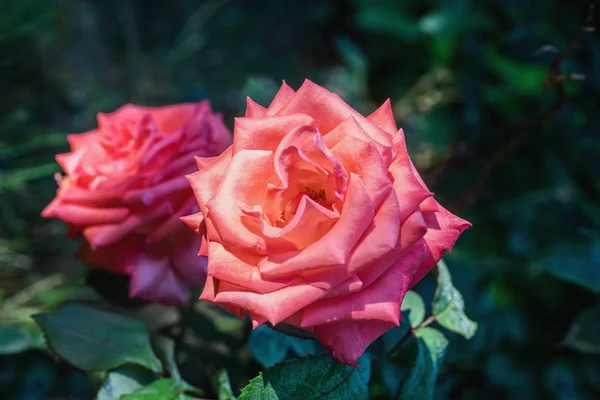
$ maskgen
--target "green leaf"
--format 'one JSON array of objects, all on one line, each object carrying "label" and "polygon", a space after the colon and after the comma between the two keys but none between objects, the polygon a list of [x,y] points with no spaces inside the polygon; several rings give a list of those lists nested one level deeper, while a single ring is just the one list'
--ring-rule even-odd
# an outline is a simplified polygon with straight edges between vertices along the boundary
[{"label": "green leaf", "polygon": [[555,399],[560,400],[568,400],[585,398],[580,388],[580,384],[572,367],[567,363],[563,361],[555,361],[547,368],[544,379],[545,387],[548,393],[552,393]]},{"label": "green leaf", "polygon": [[162,336],[157,336],[152,339],[152,345],[155,352],[160,361],[163,363],[165,369],[169,376],[178,381],[182,379],[181,378],[175,359],[175,344],[173,340],[169,338]]},{"label": "green leaf", "polygon": [[352,70],[357,71],[366,71],[368,66],[368,59],[363,51],[354,43],[345,37],[338,37],[335,42],[338,51],[342,57],[344,61]]},{"label": "green leaf", "polygon": [[230,380],[226,370],[222,369],[222,370],[218,371],[214,378],[214,384],[215,390],[218,394],[218,398],[221,400],[236,400],[236,398],[231,387]]},{"label": "green leaf", "polygon": [[411,330],[409,312],[403,312],[403,317],[399,326],[391,329],[386,332],[375,342],[367,350],[372,353],[375,358],[380,358],[397,347],[400,341],[405,339],[405,336],[410,334],[409,331]]},{"label": "green leaf", "polygon": [[396,398],[403,400],[419,400],[432,399],[437,378],[438,371],[444,356],[448,343],[448,341],[442,333],[434,328],[425,327],[416,330],[415,335],[418,342],[418,349],[417,358],[407,377],[403,382],[400,390]]},{"label": "green leaf", "polygon": [[350,399],[357,400],[369,398],[368,384],[370,377],[370,359],[365,355],[358,360],[358,368],[354,368],[332,360],[329,354],[318,356],[311,356],[289,360],[267,369],[250,381],[249,385],[242,390],[239,400],[250,400],[257,399],[268,400],[299,399],[304,400],[309,399],[313,400],[322,399]]},{"label": "green leaf", "polygon": [[0,192],[18,189],[23,186],[26,182],[44,177],[49,176],[58,171],[58,167],[55,162],[38,165],[31,167],[14,170],[7,172],[0,173]]},{"label": "green leaf", "polygon": [[445,328],[451,331],[459,334],[469,339],[477,332],[477,323],[469,319],[464,312],[464,301],[460,292],[453,286],[450,273],[444,261],[440,260],[438,264],[438,274],[437,278],[438,286],[435,293],[433,301],[433,313],[436,317],[438,323]]},{"label": "green leaf", "polygon": [[[140,367],[133,365],[126,365],[110,372],[101,385],[97,395],[96,400],[110,400],[119,399],[122,395],[135,392],[151,382],[155,379],[154,373]],[[92,376],[91,379],[96,380],[96,376]],[[94,372],[93,374],[98,374]]]},{"label": "green leaf", "polygon": [[26,367],[18,372],[16,379],[16,387],[17,391],[5,397],[6,392],[1,391],[3,399],[14,399],[37,400],[52,398],[53,390],[60,381],[60,373],[55,364],[50,359],[41,357],[33,357],[27,359]]},{"label": "green leaf", "polygon": [[169,376],[175,380],[184,390],[192,392],[199,395],[203,395],[203,391],[190,385],[182,379],[175,358],[175,344],[173,340],[163,336],[157,336],[152,339],[153,348],[157,356],[162,363]]},{"label": "green leaf", "polygon": [[38,331],[31,331],[21,327],[4,325],[0,325],[0,355],[16,354],[31,349],[43,349],[45,346],[42,334]]},{"label": "green leaf", "polygon": [[45,308],[52,308],[57,307],[68,301],[91,302],[99,300],[99,296],[90,286],[85,286],[81,287],[62,287],[46,291],[37,296],[36,300],[40,302]]},{"label": "green leaf", "polygon": [[570,246],[558,246],[553,248],[549,255],[542,259],[540,263],[543,269],[549,273],[562,280],[568,281],[581,286],[593,292],[600,293],[600,257],[597,250],[592,248],[592,250],[584,247]]},{"label": "green leaf", "polygon": [[420,30],[417,23],[406,11],[401,8],[394,9],[392,8],[380,7],[376,1],[371,3],[365,3],[365,7],[356,13],[356,23],[362,30],[391,35],[403,41],[410,42],[414,42],[420,37]]},{"label": "green leaf", "polygon": [[244,101],[242,105],[242,110],[245,109],[245,102],[246,97],[250,97],[255,102],[264,106],[268,106],[271,102],[278,90],[279,85],[273,78],[266,76],[249,76],[246,80],[245,84],[241,91],[242,97]]},{"label": "green leaf", "polygon": [[546,78],[547,72],[547,67],[540,65],[518,63],[496,51],[494,47],[490,46],[486,46],[483,51],[482,57],[487,65],[503,79],[506,87],[515,92],[521,95],[528,96],[538,96],[543,92],[544,88],[543,83]]},{"label": "green leaf", "polygon": [[596,306],[596,307],[583,311],[575,320],[571,326],[564,340],[564,344],[583,353],[592,354],[600,354],[600,306]]},{"label": "green leaf", "polygon": [[142,388],[131,394],[122,395],[121,400],[183,400],[192,399],[191,397],[184,394],[182,388],[172,379],[160,379],[147,386]]},{"label": "green leaf", "polygon": [[415,328],[420,325],[423,321],[425,316],[425,305],[421,296],[417,293],[413,291],[408,291],[405,296],[402,302],[401,309],[403,311],[409,311],[409,319],[411,327]]},{"label": "green leaf", "polygon": [[397,363],[390,360],[383,360],[378,367],[381,377],[386,388],[391,397],[398,393],[402,380],[401,378],[406,375],[406,369],[402,366]]},{"label": "green leaf", "polygon": [[252,331],[249,338],[249,349],[256,360],[265,367],[270,367],[284,360],[289,353],[294,353],[299,356],[312,355],[317,354],[323,350],[317,342],[312,340],[298,338],[281,333],[263,325]]},{"label": "green leaf", "polygon": [[44,333],[50,347],[56,354],[75,366],[84,370],[109,370],[128,363],[136,364],[157,372],[161,371],[162,367],[160,362],[153,352],[150,343],[148,331],[144,325],[138,321],[118,315],[79,305],[67,305],[55,313],[37,314],[34,318]]}]

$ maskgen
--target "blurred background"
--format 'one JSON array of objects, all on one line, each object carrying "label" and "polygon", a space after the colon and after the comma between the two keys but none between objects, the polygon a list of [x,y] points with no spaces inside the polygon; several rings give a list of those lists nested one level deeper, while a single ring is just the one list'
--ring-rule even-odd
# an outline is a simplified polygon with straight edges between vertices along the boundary
[{"label": "blurred background", "polygon": [[[246,95],[267,106],[283,79],[296,89],[306,77],[333,90],[359,111],[369,113],[390,97],[399,126],[404,128],[413,160],[440,202],[473,223],[447,259],[455,285],[464,294],[467,314],[479,323],[479,330],[470,342],[454,334],[437,382],[437,399],[591,399],[600,397],[600,101],[600,39],[588,26],[600,24],[598,13],[590,20],[590,1],[496,0],[203,0],[1,0],[0,15],[0,399],[85,399],[93,396],[86,375],[48,357],[28,315],[53,308],[67,301],[96,301],[107,296],[125,312],[170,319],[169,309],[150,311],[126,299],[126,281],[99,273],[90,275],[73,257],[78,242],[66,239],[62,222],[42,219],[39,213],[55,194],[54,173],[60,171],[53,155],[69,150],[64,135],[93,129],[97,112],[109,112],[128,102],[152,105],[209,99],[231,128],[234,116],[243,115]],[[243,350],[227,357],[208,353],[214,346],[195,352],[196,363],[220,362],[229,369],[234,387],[242,387],[259,369],[244,351],[240,337],[229,338]],[[371,385],[373,398],[388,398],[390,374],[374,369]],[[194,329],[209,329],[216,337],[231,320],[211,326],[216,320],[199,316]],[[182,372],[194,379],[204,380],[191,359],[183,361]],[[416,288],[428,302],[436,283],[430,277]]]}]

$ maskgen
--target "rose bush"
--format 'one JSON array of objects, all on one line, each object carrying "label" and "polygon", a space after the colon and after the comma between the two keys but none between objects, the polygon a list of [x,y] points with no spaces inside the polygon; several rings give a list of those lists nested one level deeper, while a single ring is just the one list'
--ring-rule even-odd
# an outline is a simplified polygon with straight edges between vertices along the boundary
[{"label": "rose bush", "polygon": [[192,284],[204,284],[206,260],[196,256],[201,239],[182,224],[178,217],[197,211],[194,198],[184,175],[195,170],[194,156],[211,156],[219,154],[231,144],[231,136],[220,115],[213,113],[208,101],[161,107],[146,107],[126,105],[111,114],[98,114],[98,128],[89,132],[67,136],[72,151],[56,157],[67,176],[56,176],[59,186],[56,197],[43,211],[42,216],[59,218],[69,224],[69,235],[83,235],[84,239],[79,255],[92,266],[114,272],[131,275],[130,296],[170,304],[183,304],[186,300],[186,294]]},{"label": "rose bush", "polygon": [[307,80],[296,92],[284,83],[267,109],[248,99],[245,117],[235,119],[234,143],[221,156],[197,159],[199,171],[188,177],[201,211],[182,220],[205,237],[199,253],[208,257],[208,278],[201,298],[213,302],[240,317],[250,314],[254,328],[268,321],[273,324],[284,322],[314,333],[322,344],[331,350],[335,359],[353,366],[369,344],[401,321],[400,305],[406,292],[424,277],[470,224],[439,205],[418,174],[408,155],[403,132],[396,127],[389,100],[367,117],[362,116],[333,93]]}]

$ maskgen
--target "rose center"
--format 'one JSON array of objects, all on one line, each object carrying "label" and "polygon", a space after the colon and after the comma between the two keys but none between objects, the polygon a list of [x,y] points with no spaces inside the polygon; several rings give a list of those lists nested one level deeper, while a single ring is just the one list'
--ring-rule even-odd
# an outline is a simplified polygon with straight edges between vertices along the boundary
[{"label": "rose center", "polygon": [[306,194],[313,200],[318,203],[324,206],[326,206],[326,196],[325,189],[321,187],[319,191],[309,188],[310,187],[305,187]]},{"label": "rose center", "polygon": [[298,208],[301,201],[304,196],[307,196],[314,201],[324,207],[333,210],[333,204],[327,202],[327,193],[324,187],[319,187],[318,189],[312,188],[308,186],[304,186],[304,191],[300,191],[296,196],[289,201],[287,203],[277,219],[275,225],[281,227],[285,226],[296,214]]}]

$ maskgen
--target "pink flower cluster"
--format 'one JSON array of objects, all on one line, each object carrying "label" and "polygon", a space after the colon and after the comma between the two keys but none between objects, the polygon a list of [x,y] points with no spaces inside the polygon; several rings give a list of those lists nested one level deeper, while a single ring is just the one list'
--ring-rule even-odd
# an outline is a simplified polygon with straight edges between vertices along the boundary
[{"label": "pink flower cluster", "polygon": [[246,115],[235,120],[233,138],[207,102],[156,108],[126,106],[111,114],[98,116],[98,130],[69,136],[72,152],[56,157],[67,175],[60,178],[57,198],[43,211],[44,216],[60,218],[69,224],[69,232],[85,238],[80,254],[91,266],[131,275],[130,296],[181,305],[191,285],[205,285],[201,297],[240,317],[251,316],[254,328],[264,323],[286,323],[314,333],[335,359],[353,366],[369,344],[401,321],[400,306],[406,292],[427,274],[470,224],[444,209],[433,197],[416,170],[408,154],[403,131],[396,126],[389,100],[367,117],[358,113],[333,93],[307,80],[296,92],[284,83],[270,105],[265,108],[248,99]]}]

